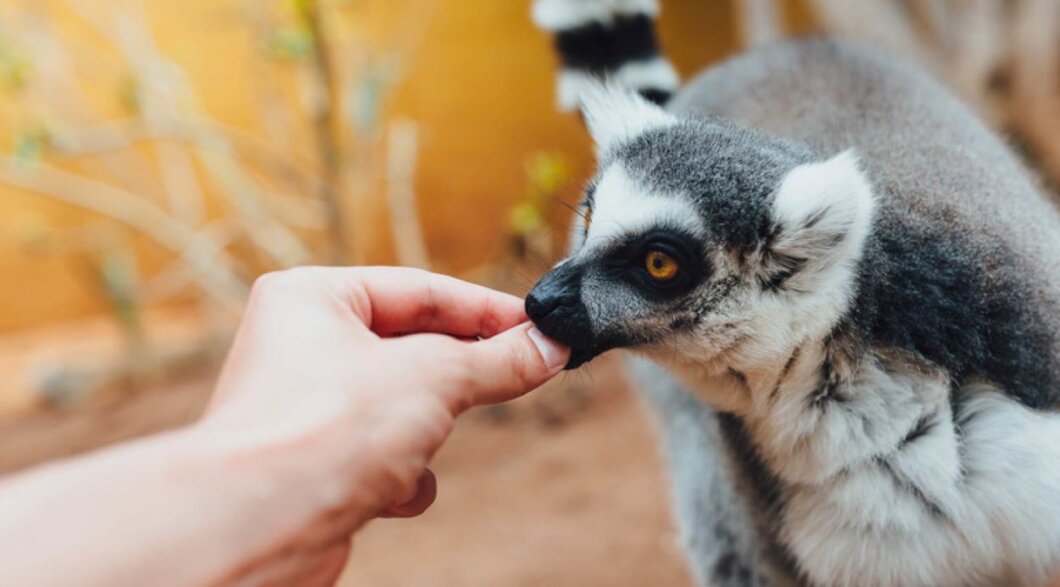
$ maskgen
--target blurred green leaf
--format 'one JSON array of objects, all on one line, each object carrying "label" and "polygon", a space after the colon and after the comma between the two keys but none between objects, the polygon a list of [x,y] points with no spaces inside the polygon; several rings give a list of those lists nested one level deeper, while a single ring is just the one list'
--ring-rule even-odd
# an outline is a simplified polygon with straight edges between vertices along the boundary
[{"label": "blurred green leaf", "polygon": [[527,159],[525,166],[527,181],[524,196],[509,210],[508,219],[509,230],[516,236],[529,237],[549,230],[548,213],[556,195],[568,181],[571,176],[571,169],[566,156],[561,153],[545,151],[531,154]]},{"label": "blurred green leaf", "polygon": [[385,93],[386,73],[378,68],[368,68],[364,73],[360,82],[355,89],[353,99],[353,116],[356,133],[367,136],[377,130],[381,115],[381,101]]},{"label": "blurred green leaf", "polygon": [[119,83],[118,90],[118,98],[120,106],[129,114],[138,115],[142,112],[143,97],[142,94],[142,85],[139,79],[136,75],[130,74],[123,78]]},{"label": "blurred green leaf", "polygon": [[0,90],[10,92],[16,92],[24,87],[27,81],[31,67],[30,62],[7,43],[0,41]]},{"label": "blurred green leaf", "polygon": [[274,30],[266,42],[266,49],[269,55],[273,58],[288,61],[301,61],[312,55],[314,50],[314,41],[311,31],[303,26],[290,26]]},{"label": "blurred green leaf", "polygon": [[43,158],[47,151],[50,144],[50,134],[42,127],[36,127],[22,131],[15,136],[12,151],[12,155],[17,162],[21,164],[30,165],[37,163]]},{"label": "blurred green leaf", "polygon": [[291,9],[295,15],[299,15],[299,18],[306,19],[313,9],[313,0],[287,0]]},{"label": "blurred green leaf", "polygon": [[545,228],[545,220],[540,208],[531,202],[524,201],[515,205],[509,210],[508,219],[509,228],[512,233],[519,236],[527,236]]},{"label": "blurred green leaf", "polygon": [[542,152],[531,155],[526,164],[530,192],[538,197],[552,195],[561,189],[571,176],[571,169],[566,157],[562,153],[554,152]]},{"label": "blurred green leaf", "polygon": [[124,248],[116,248],[104,252],[100,261],[99,272],[100,281],[109,300],[115,316],[127,331],[135,331],[139,329],[140,321],[140,315],[136,293],[139,277],[135,257],[132,252]]},{"label": "blurred green leaf", "polygon": [[89,268],[107,301],[112,314],[121,327],[127,346],[133,357],[142,357],[146,342],[145,332],[143,326],[140,299],[138,295],[140,282],[136,254],[127,244],[103,249],[88,260]]}]

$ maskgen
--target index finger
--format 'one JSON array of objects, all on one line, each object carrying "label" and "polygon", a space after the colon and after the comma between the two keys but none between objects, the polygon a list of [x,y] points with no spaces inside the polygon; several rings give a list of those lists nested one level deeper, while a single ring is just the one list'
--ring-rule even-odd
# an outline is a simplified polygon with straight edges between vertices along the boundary
[{"label": "index finger", "polygon": [[351,307],[373,332],[384,335],[430,332],[462,337],[491,337],[527,320],[523,302],[520,298],[454,278],[417,269],[393,267],[344,268],[363,296],[351,296]]}]

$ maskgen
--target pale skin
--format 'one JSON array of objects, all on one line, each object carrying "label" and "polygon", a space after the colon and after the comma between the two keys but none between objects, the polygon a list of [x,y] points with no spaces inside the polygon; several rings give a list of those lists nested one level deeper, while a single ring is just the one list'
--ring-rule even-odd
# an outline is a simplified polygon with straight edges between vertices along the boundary
[{"label": "pale skin", "polygon": [[266,276],[257,282],[209,407],[200,421],[188,427],[36,468],[0,481],[0,585],[332,585],[350,554],[350,536],[373,518],[418,516],[435,500],[435,478],[426,465],[451,432],[456,416],[473,406],[507,401],[533,389],[561,371],[569,352],[527,325],[521,299],[443,276],[399,268],[303,268]]}]

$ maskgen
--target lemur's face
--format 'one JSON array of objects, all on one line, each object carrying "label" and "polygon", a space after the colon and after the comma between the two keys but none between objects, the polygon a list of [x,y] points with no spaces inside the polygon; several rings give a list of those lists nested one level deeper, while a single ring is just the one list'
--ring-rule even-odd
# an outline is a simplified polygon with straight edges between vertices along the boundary
[{"label": "lemur's face", "polygon": [[542,278],[527,298],[526,311],[542,332],[572,347],[571,369],[612,348],[628,347],[679,360],[709,361],[741,345],[764,351],[836,316],[844,309],[852,284],[854,267],[871,220],[872,195],[852,156],[845,153],[823,162],[803,146],[761,137],[730,125],[680,120],[632,96],[603,91],[596,104],[590,103],[585,115],[599,148],[601,168],[586,192],[573,232],[570,255]]}]

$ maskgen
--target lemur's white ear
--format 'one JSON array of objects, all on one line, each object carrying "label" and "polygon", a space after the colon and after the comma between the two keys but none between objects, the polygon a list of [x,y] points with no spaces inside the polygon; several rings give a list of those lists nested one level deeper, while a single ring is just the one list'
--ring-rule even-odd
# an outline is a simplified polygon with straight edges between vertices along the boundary
[{"label": "lemur's white ear", "polygon": [[676,117],[643,98],[634,91],[600,83],[594,83],[582,92],[582,112],[590,133],[596,144],[597,154],[601,156],[612,148],[651,129],[667,126],[678,122]]},{"label": "lemur's white ear", "polygon": [[823,162],[800,165],[788,173],[780,183],[773,205],[774,232],[770,246],[774,260],[788,259],[784,264],[803,266],[857,257],[871,228],[875,200],[870,183],[860,168],[857,156],[849,149]]}]

